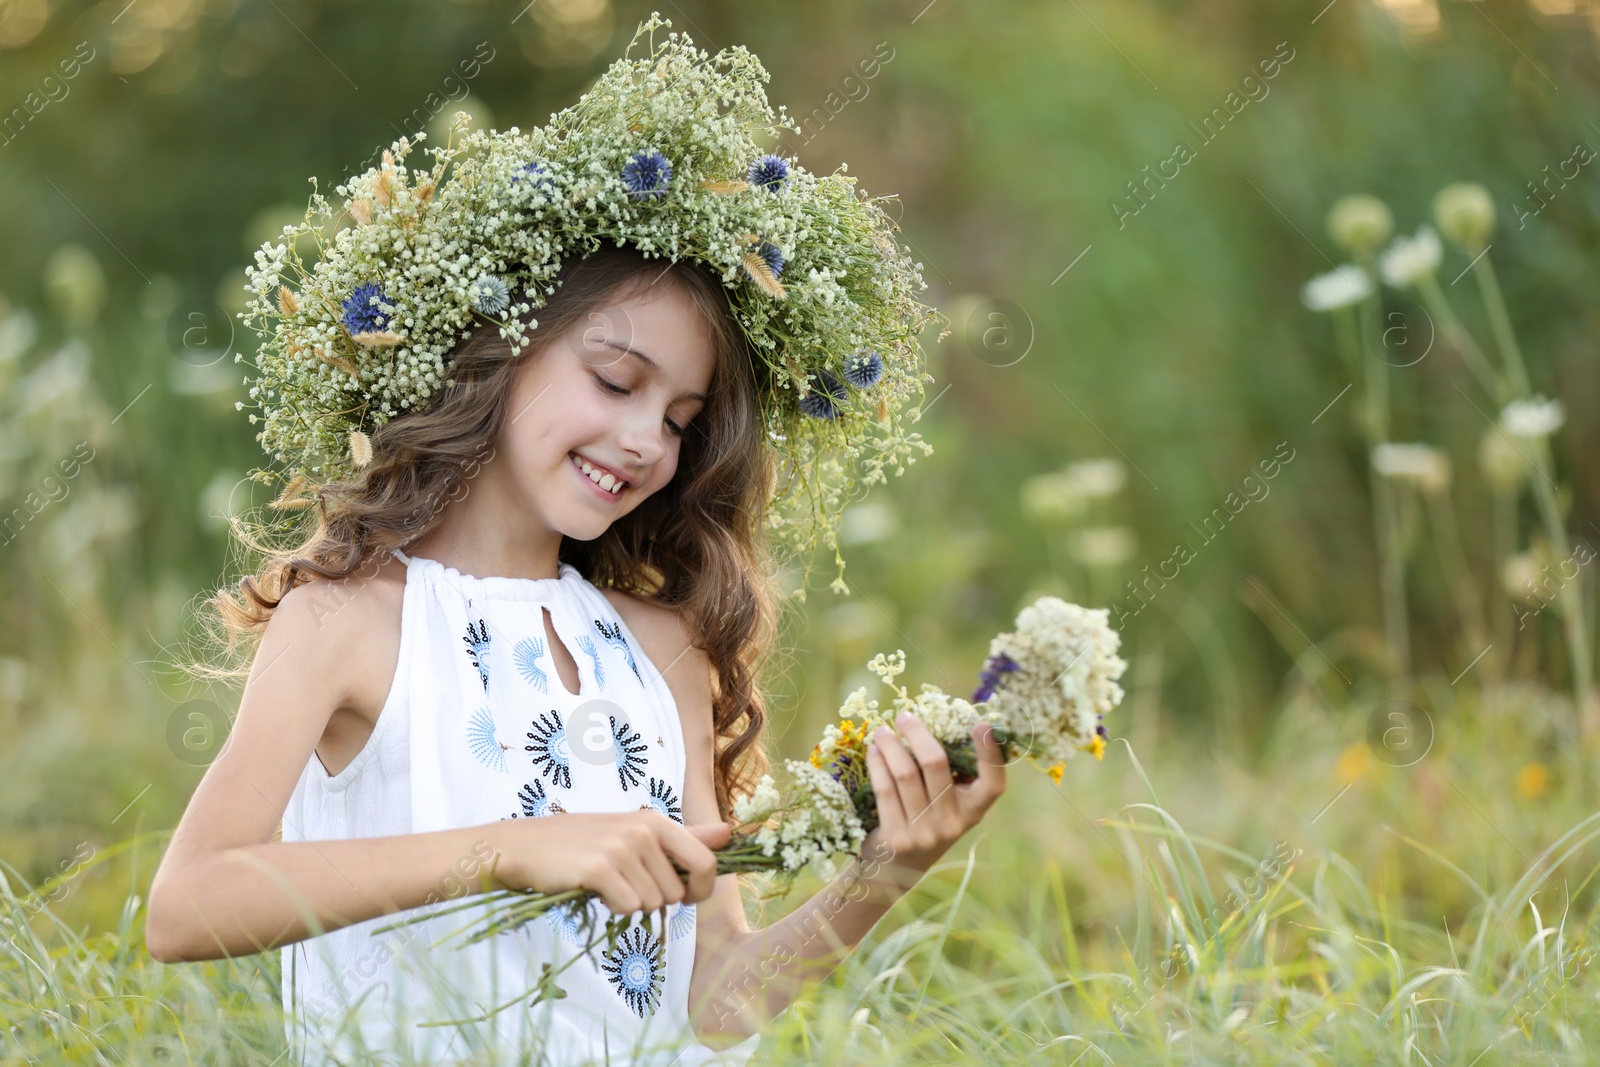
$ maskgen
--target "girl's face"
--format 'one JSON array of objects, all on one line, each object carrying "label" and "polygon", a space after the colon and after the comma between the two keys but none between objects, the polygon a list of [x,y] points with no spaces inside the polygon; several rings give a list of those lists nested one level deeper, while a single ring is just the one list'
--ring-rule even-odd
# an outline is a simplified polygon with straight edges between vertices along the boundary
[{"label": "girl's face", "polygon": [[578,540],[592,540],[672,479],[677,467],[683,432],[702,410],[716,363],[711,329],[685,292],[674,282],[632,285],[535,352],[518,371],[496,455],[518,509],[541,517],[548,529]]}]

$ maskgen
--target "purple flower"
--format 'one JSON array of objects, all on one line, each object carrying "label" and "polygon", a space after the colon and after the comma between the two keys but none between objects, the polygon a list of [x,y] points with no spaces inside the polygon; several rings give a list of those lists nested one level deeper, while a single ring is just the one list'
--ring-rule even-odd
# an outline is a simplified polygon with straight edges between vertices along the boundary
[{"label": "purple flower", "polygon": [[649,150],[634,154],[624,166],[621,173],[622,181],[632,195],[638,198],[658,199],[665,196],[671,179],[672,165],[659,151]]},{"label": "purple flower", "polygon": [[374,305],[391,303],[379,284],[375,282],[368,282],[357,287],[343,303],[343,324],[351,334],[382,331],[388,327],[388,315]]},{"label": "purple flower", "polygon": [[975,704],[987,701],[1004,685],[1006,675],[1019,669],[1019,665],[1004,653],[998,653],[987,660],[984,668],[980,674],[980,684],[969,701]]},{"label": "purple flower", "polygon": [[538,161],[529,161],[511,176],[514,185],[527,180],[532,183],[534,187],[548,195],[553,195],[555,190],[555,184],[546,167]]},{"label": "purple flower", "polygon": [[762,240],[756,250],[756,254],[764,260],[775,278],[780,275],[786,261],[781,249],[768,241]]},{"label": "purple flower", "polygon": [[838,404],[845,399],[846,393],[845,386],[827,370],[818,371],[818,384],[798,401],[799,407],[804,413],[813,417],[829,419],[837,418],[839,413]]},{"label": "purple flower", "polygon": [[747,178],[750,185],[766,189],[770,193],[777,194],[788,186],[789,165],[783,158],[774,154],[768,154],[759,158],[750,165]]},{"label": "purple flower", "polygon": [[881,378],[883,371],[883,360],[875,351],[868,350],[853,355],[846,362],[844,373],[845,377],[851,384],[861,388],[870,387]]}]

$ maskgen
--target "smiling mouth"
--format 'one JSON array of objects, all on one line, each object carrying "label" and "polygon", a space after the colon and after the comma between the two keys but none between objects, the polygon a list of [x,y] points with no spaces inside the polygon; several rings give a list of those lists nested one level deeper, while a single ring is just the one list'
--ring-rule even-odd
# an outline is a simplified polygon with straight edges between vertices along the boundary
[{"label": "smiling mouth", "polygon": [[571,456],[573,466],[600,489],[613,497],[620,495],[627,483],[618,479],[608,471],[592,465],[574,452]]}]

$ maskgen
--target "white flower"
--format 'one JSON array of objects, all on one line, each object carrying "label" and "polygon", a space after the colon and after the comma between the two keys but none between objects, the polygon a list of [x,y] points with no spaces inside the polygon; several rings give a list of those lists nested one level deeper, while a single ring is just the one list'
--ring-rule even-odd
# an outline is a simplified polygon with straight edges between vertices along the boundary
[{"label": "white flower", "polygon": [[1346,264],[1338,267],[1333,271],[1314,277],[1304,284],[1301,293],[1302,304],[1313,311],[1327,311],[1355,304],[1370,295],[1373,291],[1371,278],[1365,270],[1353,264]]},{"label": "white flower", "polygon": [[1448,456],[1442,451],[1429,445],[1417,443],[1386,443],[1375,445],[1371,456],[1373,468],[1385,477],[1401,481],[1409,481],[1428,491],[1440,491],[1448,486],[1451,474],[1451,468]]},{"label": "white flower", "polygon": [[1397,237],[1378,258],[1379,271],[1386,284],[1398,288],[1411,286],[1437,271],[1442,255],[1442,246],[1438,235],[1431,226],[1424,224],[1413,237]]},{"label": "white flower", "polygon": [[1047,595],[1020,611],[1014,632],[998,634],[990,644],[990,661],[1004,655],[1018,666],[1004,675],[1001,687],[977,708],[987,717],[1000,720],[1012,735],[1029,742],[1035,759],[1066,760],[1093,742],[1101,716],[1119,704],[1124,694],[1117,682],[1128,664],[1117,653],[1121,638],[1108,624],[1108,609],[1087,609]]},{"label": "white flower", "polygon": [[1514,437],[1531,438],[1549,436],[1564,424],[1564,407],[1559,399],[1549,400],[1540,395],[1531,399],[1511,401],[1502,411],[1501,424],[1506,433]]}]

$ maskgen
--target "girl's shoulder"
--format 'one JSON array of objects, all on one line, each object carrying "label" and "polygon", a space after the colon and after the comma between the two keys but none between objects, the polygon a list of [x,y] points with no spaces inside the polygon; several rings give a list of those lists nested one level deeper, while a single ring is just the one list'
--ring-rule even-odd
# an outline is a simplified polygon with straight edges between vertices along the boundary
[{"label": "girl's shoulder", "polygon": [[314,579],[296,587],[283,597],[267,626],[281,632],[290,650],[303,649],[312,657],[329,693],[337,698],[335,720],[350,712],[357,723],[374,724],[386,699],[398,664],[406,567],[390,556],[382,564],[367,566],[348,578],[333,580]]},{"label": "girl's shoulder", "polygon": [[678,607],[657,600],[608,587],[600,590],[610,602],[668,684],[677,704],[686,732],[697,725],[703,713],[706,729],[710,728],[712,664],[706,653],[695,645],[692,629],[687,618]]}]

